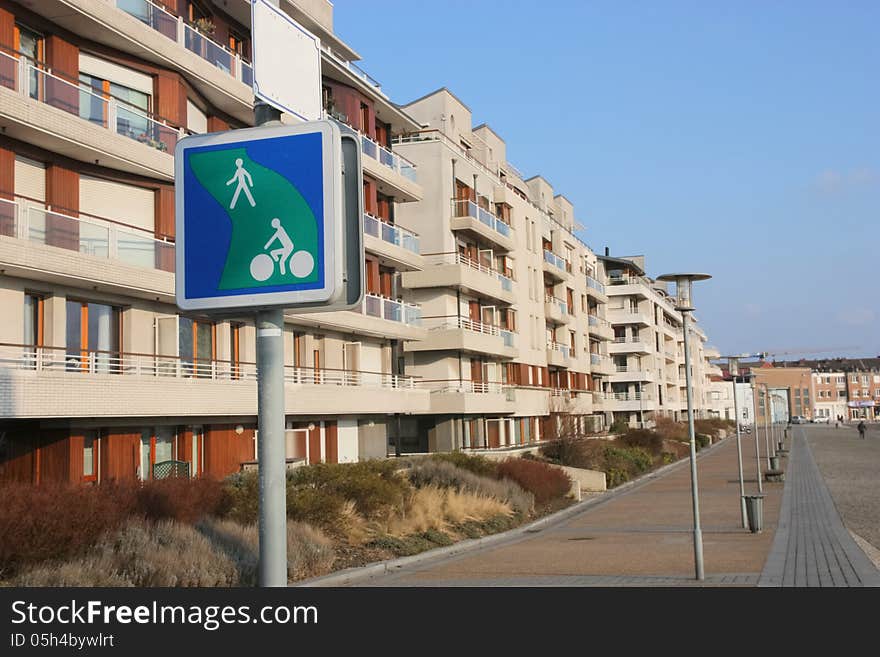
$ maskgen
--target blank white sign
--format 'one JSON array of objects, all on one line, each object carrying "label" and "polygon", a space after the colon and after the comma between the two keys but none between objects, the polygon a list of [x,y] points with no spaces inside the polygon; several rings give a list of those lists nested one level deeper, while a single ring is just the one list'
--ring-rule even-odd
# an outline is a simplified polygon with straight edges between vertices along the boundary
[{"label": "blank white sign", "polygon": [[301,26],[291,17],[265,0],[254,0],[252,4],[252,36],[254,92],[255,96],[276,108],[308,121],[321,119],[321,47],[319,38]]}]

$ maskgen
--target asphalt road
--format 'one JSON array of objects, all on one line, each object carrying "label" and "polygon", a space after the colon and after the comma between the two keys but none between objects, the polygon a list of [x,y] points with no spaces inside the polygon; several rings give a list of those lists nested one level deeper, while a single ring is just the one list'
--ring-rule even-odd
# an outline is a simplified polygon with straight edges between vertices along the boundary
[{"label": "asphalt road", "polygon": [[869,543],[876,551],[880,552],[880,425],[869,424],[865,440],[861,440],[855,427],[848,425],[837,429],[833,426],[811,424],[803,426],[815,461],[829,490],[844,524],[849,530]]}]

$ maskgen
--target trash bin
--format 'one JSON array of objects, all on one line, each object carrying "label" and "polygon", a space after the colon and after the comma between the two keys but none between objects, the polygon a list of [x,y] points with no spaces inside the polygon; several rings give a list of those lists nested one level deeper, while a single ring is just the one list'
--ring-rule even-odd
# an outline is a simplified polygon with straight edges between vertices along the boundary
[{"label": "trash bin", "polygon": [[770,470],[775,471],[780,471],[779,462],[779,456],[770,456],[769,460],[770,462]]},{"label": "trash bin", "polygon": [[749,530],[753,533],[758,533],[762,531],[763,527],[763,495],[746,495],[744,498],[746,503],[746,507]]}]

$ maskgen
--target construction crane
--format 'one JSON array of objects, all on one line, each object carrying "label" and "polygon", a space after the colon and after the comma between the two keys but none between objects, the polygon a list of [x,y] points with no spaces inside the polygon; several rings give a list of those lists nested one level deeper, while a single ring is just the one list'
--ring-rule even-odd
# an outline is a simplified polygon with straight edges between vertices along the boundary
[{"label": "construction crane", "polygon": [[723,356],[719,359],[726,360],[730,358],[742,359],[753,358],[757,358],[761,360],[765,360],[769,357],[773,357],[787,355],[802,355],[809,354],[837,352],[850,349],[858,349],[861,347],[855,346],[844,346],[840,347],[815,348],[794,350],[778,351],[765,351],[753,353],[745,353],[728,356]]}]

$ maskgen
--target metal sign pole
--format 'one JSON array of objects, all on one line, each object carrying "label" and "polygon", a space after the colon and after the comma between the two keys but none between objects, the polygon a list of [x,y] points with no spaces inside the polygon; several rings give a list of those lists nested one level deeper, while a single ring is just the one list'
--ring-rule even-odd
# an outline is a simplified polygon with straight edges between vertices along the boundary
[{"label": "metal sign pole", "polygon": [[[286,473],[284,381],[283,373],[284,359],[283,336],[284,315],[282,308],[259,311],[256,316],[256,334],[258,401],[259,538],[259,557],[258,582],[260,587],[284,587],[288,585],[287,558]],[[264,103],[257,102],[254,109],[256,126],[280,120],[280,111]]]},{"label": "metal sign pole", "polygon": [[696,460],[695,435],[690,368],[689,341],[688,337],[689,327],[689,310],[681,310],[684,343],[686,378],[686,389],[688,416],[688,426],[690,457],[692,500],[694,527],[693,532],[695,567],[695,575],[697,580],[704,580],[703,546],[700,522],[699,501]]}]

